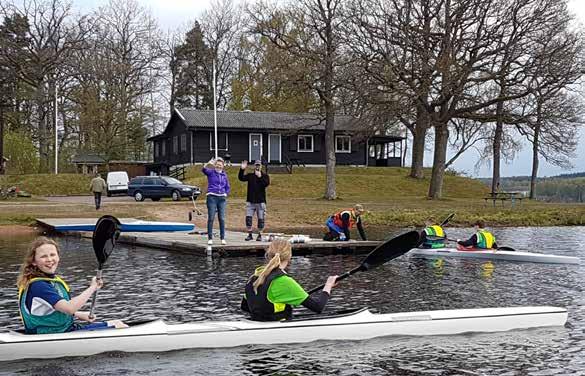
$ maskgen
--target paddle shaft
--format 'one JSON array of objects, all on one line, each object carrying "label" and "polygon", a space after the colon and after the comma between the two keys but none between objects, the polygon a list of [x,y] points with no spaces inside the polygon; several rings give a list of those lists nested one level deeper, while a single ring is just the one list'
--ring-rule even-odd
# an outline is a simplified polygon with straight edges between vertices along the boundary
[{"label": "paddle shaft", "polygon": [[454,217],[455,213],[453,213],[451,214],[441,222],[439,226],[442,226],[440,227],[447,225],[453,217]]},{"label": "paddle shaft", "polygon": [[[336,278],[336,282],[340,281],[347,278],[353,274],[361,270],[362,269],[362,265],[361,265],[357,267],[340,275]],[[310,295],[318,291],[323,289],[325,286],[325,284],[323,284],[310,290],[308,293]]]},{"label": "paddle shaft", "polygon": [[[514,248],[505,246],[500,247],[496,248],[496,250],[509,251],[515,252],[516,250]],[[455,239],[450,238],[446,238],[446,240],[454,242],[458,244],[458,241]]]},{"label": "paddle shaft", "polygon": [[[97,290],[93,293],[92,300],[89,314],[89,318],[92,319],[94,318],[94,314],[93,314],[97,298],[98,290]],[[102,278],[102,264],[99,264],[96,276],[96,279],[99,280]]]}]

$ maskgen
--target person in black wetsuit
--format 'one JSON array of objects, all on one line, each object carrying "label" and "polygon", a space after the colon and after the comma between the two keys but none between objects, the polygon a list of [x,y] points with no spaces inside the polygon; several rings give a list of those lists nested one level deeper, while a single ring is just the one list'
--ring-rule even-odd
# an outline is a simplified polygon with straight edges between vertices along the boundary
[{"label": "person in black wetsuit", "polygon": [[335,283],[337,276],[329,276],[323,289],[310,295],[290,276],[286,272],[286,268],[290,263],[292,254],[291,243],[281,238],[272,241],[265,255],[268,261],[265,265],[258,268],[248,281],[245,287],[245,294],[241,304],[241,309],[250,314],[252,320],[261,321],[271,321],[288,320],[293,317],[293,307],[301,305],[317,313],[321,313],[326,306]]}]

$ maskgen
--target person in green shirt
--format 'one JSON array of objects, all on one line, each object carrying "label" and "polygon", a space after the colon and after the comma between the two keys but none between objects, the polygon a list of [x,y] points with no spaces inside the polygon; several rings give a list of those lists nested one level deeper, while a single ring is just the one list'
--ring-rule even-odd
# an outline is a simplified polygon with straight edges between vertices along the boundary
[{"label": "person in green shirt", "polygon": [[329,276],[323,290],[317,292],[310,295],[290,276],[284,271],[291,261],[292,249],[289,241],[282,239],[272,241],[265,255],[268,261],[265,265],[258,268],[248,281],[245,287],[245,294],[241,304],[242,310],[249,313],[253,321],[276,321],[293,319],[293,307],[301,305],[317,313],[321,313],[328,301],[331,293],[331,289],[336,285],[337,276]]}]

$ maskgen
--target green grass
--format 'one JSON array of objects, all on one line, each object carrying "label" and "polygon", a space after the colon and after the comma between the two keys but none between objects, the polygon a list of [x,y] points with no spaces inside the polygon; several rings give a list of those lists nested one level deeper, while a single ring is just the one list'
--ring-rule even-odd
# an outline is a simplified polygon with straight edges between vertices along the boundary
[{"label": "green grass", "polygon": [[[394,168],[372,167],[367,168],[351,167],[337,167],[336,172],[336,186],[339,199],[351,201],[378,200],[402,200],[406,198],[417,198],[425,201],[429,184],[429,178],[419,180],[408,177],[409,170],[405,168]],[[325,176],[323,168],[295,168],[293,174],[271,174],[271,184],[269,190],[270,198],[320,198],[324,196]],[[489,191],[488,187],[478,181],[463,177],[451,175],[445,175],[443,192],[445,200],[456,198],[472,198],[486,195]],[[231,196],[243,198],[246,192],[246,184],[238,181],[237,176],[240,167],[232,167],[227,169],[232,189]],[[200,171],[200,167],[194,166],[187,170],[186,182],[196,185],[205,190],[207,185],[206,178]],[[430,171],[425,172],[430,176]]]},{"label": "green grass", "polygon": [[[491,202],[486,203],[483,199],[489,191],[488,187],[480,181],[450,174],[445,174],[442,200],[430,200],[426,198],[429,182],[430,170],[425,170],[426,179],[419,180],[408,177],[409,170],[405,168],[377,168],[337,167],[336,172],[337,200],[330,201],[323,199],[325,184],[324,168],[295,168],[293,174],[271,174],[271,184],[267,191],[269,222],[274,228],[294,227],[300,230],[309,226],[322,226],[328,215],[361,202],[368,211],[364,219],[368,225],[385,226],[423,226],[426,220],[440,221],[452,212],[457,214],[450,224],[454,226],[469,226],[478,219],[483,219],[491,226],[534,226],[585,225],[585,204],[564,204],[525,200],[513,208],[509,201],[502,207],[500,202],[494,209]],[[35,195],[68,195],[89,194],[90,176],[75,174],[0,176],[0,186],[14,185]],[[32,224],[35,217],[73,217],[96,216],[95,212],[88,210],[88,205],[10,205],[12,201],[27,202],[19,198],[14,200],[0,201],[0,224]],[[140,205],[130,201],[117,204],[112,210],[113,215],[166,220],[176,220],[178,215],[190,207],[190,203],[185,200],[179,203],[160,202],[155,205]],[[234,166],[228,169],[232,190],[228,204],[228,225],[235,229],[243,228],[243,209],[247,184],[236,179],[240,166]],[[207,185],[206,177],[200,172],[201,166],[193,166],[187,170],[185,182],[199,186],[205,192]],[[205,198],[201,198],[197,203],[203,207]]]},{"label": "green grass", "polygon": [[51,195],[81,195],[90,194],[89,187],[92,176],[79,174],[29,174],[25,175],[10,175],[0,176],[0,186],[16,186],[25,191],[34,195],[48,196]]}]

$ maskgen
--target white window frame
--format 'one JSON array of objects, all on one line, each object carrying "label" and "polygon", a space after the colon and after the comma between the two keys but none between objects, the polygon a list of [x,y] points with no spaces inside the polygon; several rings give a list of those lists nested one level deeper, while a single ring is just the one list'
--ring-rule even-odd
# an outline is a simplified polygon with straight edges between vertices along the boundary
[{"label": "white window frame", "polygon": [[187,135],[188,134],[184,133],[180,135],[180,152],[186,152],[187,150]]},{"label": "white window frame", "polygon": [[[335,152],[338,153],[351,153],[351,136],[347,135],[336,135],[335,138]],[[347,138],[348,140],[348,142],[349,150],[339,150],[338,147],[338,139],[343,139]]]},{"label": "white window frame", "polygon": [[249,157],[248,159],[250,163],[253,163],[251,155],[252,141],[252,136],[260,136],[260,159],[262,159],[263,145],[263,135],[260,133],[250,133],[249,136]]},{"label": "white window frame", "polygon": [[[307,153],[314,152],[314,135],[301,134],[297,136],[297,152],[303,153]],[[300,138],[302,137],[310,137],[311,139],[311,149],[309,150],[301,150],[300,147]]]},{"label": "white window frame", "polygon": [[[214,146],[213,139],[214,132],[210,132],[209,135],[209,149],[210,151],[214,151],[215,150]],[[228,142],[228,134],[229,133],[225,132],[225,142],[226,148],[224,149],[219,147],[219,139],[218,142],[218,151],[228,151],[229,147]],[[218,132],[218,138],[220,137]]]},{"label": "white window frame", "polygon": [[281,134],[269,134],[268,137],[268,162],[270,162],[271,151],[271,147],[270,136],[278,136],[279,142],[278,140],[279,146],[279,155],[278,162],[281,163],[282,161],[282,139]]},{"label": "white window frame", "polygon": [[179,143],[178,136],[173,136],[172,143],[172,150],[174,155],[178,154],[179,152]]}]

